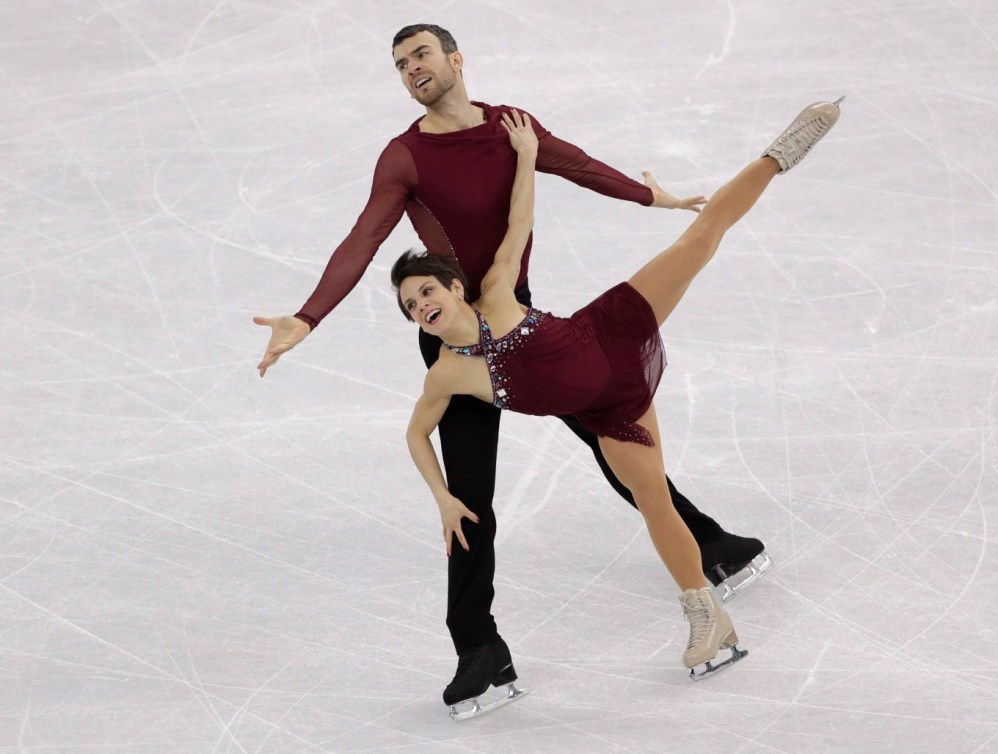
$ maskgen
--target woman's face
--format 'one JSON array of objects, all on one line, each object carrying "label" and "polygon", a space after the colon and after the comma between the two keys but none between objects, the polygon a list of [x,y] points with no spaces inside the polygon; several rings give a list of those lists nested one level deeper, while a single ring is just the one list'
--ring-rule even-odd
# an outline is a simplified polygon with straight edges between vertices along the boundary
[{"label": "woman's face", "polygon": [[449,288],[445,286],[434,276],[412,276],[403,280],[399,288],[399,293],[403,306],[412,318],[422,329],[431,334],[438,335],[446,329],[463,299],[463,290],[459,281],[454,280]]}]

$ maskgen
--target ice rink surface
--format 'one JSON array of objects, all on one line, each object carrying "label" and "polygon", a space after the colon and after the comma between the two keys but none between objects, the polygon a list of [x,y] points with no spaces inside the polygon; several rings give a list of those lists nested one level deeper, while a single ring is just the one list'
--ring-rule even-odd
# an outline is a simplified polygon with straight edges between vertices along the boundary
[{"label": "ice rink surface", "polygon": [[[317,752],[473,753],[612,752],[998,752],[998,442],[998,18],[991,0],[703,3],[574,0],[423,2],[5,0],[0,25],[0,370],[0,752],[162,754]],[[404,220],[346,301],[261,381],[254,370],[268,336],[251,315],[295,312],[364,205],[379,151],[423,112],[402,90],[388,54],[395,30],[421,20],[449,27],[463,50],[471,97],[526,108],[549,130],[632,176],[647,168],[673,194],[710,193],[771,141],[806,103],[848,94],[838,127],[735,228],[663,332],[671,361],[657,398],[667,467],[680,489],[730,530],[764,539],[776,568],[729,607],[750,657],[719,677],[693,685],[679,662],[687,632],[672,583],[649,543],[639,516],[609,490],[584,448],[557,421],[506,415],[499,454],[497,618],[529,697],[487,717],[456,725],[439,698],[456,662],[443,622],[447,574],[437,511],[405,452],[403,431],[424,373],[413,326],[401,320],[386,280],[391,261],[417,238]],[[693,215],[616,202],[550,176],[540,177],[531,282],[536,305],[567,314],[631,272],[685,229]]]}]

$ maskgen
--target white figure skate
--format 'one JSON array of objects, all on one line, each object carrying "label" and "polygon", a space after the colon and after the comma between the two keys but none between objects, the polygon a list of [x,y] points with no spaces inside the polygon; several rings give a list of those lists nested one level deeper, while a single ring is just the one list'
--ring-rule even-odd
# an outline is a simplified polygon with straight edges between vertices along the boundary
[{"label": "white figure skate", "polygon": [[840,115],[839,104],[844,100],[844,95],[833,103],[825,102],[814,103],[803,109],[785,131],[762,153],[761,157],[770,156],[777,160],[781,168],[780,173],[786,172],[799,163],[821,138],[834,126]]},{"label": "white figure skate", "polygon": [[[700,680],[724,669],[744,658],[749,651],[736,648],[738,639],[729,616],[721,605],[710,587],[704,587],[698,590],[688,589],[678,598],[690,625],[689,640],[683,656],[684,665],[689,668],[691,680]],[[729,652],[725,658],[718,660],[721,652]]]}]

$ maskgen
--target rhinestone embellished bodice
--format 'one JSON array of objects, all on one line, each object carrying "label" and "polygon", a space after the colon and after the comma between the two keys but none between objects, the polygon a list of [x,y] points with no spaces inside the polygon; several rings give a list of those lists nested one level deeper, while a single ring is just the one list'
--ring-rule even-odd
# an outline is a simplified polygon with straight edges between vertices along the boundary
[{"label": "rhinestone embellished bodice", "polygon": [[480,342],[469,346],[453,346],[444,344],[451,352],[465,356],[477,356],[485,359],[493,389],[493,404],[499,408],[507,408],[509,396],[508,376],[502,368],[502,357],[513,352],[523,341],[534,333],[547,314],[531,307],[518,325],[505,335],[497,339],[493,338],[489,325],[476,307],[472,307],[479,322]]}]

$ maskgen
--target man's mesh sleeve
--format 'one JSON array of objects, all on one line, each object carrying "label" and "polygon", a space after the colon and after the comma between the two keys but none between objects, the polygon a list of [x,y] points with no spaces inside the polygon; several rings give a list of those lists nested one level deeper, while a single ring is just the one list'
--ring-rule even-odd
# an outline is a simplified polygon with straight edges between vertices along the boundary
[{"label": "man's mesh sleeve", "polygon": [[398,224],[417,180],[416,168],[410,151],[397,140],[392,140],[382,153],[375,168],[370,197],[352,230],[333,252],[316,288],[296,316],[314,328],[358,283],[381,244]]},{"label": "man's mesh sleeve", "polygon": [[613,198],[639,203],[649,207],[652,203],[653,195],[650,188],[630,178],[611,167],[591,157],[580,148],[556,137],[544,128],[534,118],[534,127],[539,139],[538,153],[536,166],[538,171],[558,175],[583,187]]}]

